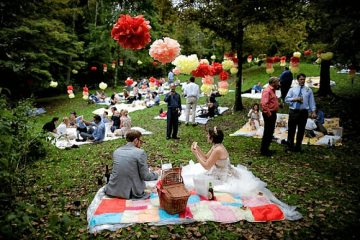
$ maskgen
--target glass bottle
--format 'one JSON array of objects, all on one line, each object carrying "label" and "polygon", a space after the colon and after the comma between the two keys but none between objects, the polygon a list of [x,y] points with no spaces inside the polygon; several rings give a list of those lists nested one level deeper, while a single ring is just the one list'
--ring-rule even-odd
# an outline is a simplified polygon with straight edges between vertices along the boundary
[{"label": "glass bottle", "polygon": [[106,166],[105,179],[105,183],[108,184],[109,183],[110,175],[109,169],[107,164]]},{"label": "glass bottle", "polygon": [[327,146],[329,149],[331,147],[331,143],[329,138]]},{"label": "glass bottle", "polygon": [[208,198],[210,200],[214,200],[214,195],[213,191],[212,184],[210,181],[209,183]]}]

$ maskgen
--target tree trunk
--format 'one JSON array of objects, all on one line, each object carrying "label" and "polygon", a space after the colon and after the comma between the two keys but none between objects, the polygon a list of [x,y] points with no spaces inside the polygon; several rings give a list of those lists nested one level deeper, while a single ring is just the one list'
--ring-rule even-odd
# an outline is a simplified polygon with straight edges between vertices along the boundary
[{"label": "tree trunk", "polygon": [[326,60],[322,60],[321,64],[320,75],[320,88],[318,92],[317,93],[318,95],[323,96],[332,95],[332,91],[330,85],[330,61]]},{"label": "tree trunk", "polygon": [[[74,10],[72,18],[72,34],[75,34],[76,15]],[[67,73],[66,81],[67,85],[70,84],[71,70],[71,68],[69,67]],[[73,9],[77,8],[77,6],[76,1],[73,1],[72,6]],[[71,65],[72,61],[72,57],[69,58],[68,66],[72,66]]]},{"label": "tree trunk", "polygon": [[236,111],[240,111],[244,109],[242,102],[241,92],[242,78],[242,52],[243,42],[244,30],[243,26],[241,22],[239,22],[238,26],[238,30],[239,32],[236,44],[235,43],[238,59],[239,59],[238,66],[238,70],[236,82],[235,104],[235,107],[234,107]]}]

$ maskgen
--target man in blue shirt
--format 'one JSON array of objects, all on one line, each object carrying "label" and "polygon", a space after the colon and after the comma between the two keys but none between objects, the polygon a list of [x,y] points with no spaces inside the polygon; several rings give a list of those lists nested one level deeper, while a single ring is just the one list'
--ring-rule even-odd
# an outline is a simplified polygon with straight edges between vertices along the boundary
[{"label": "man in blue shirt", "polygon": [[105,112],[101,115],[98,115],[101,117],[101,121],[105,124],[111,122],[109,121],[108,112],[107,111],[103,111]]},{"label": "man in blue shirt", "polygon": [[[322,132],[325,136],[326,135],[328,134],[326,128],[323,126],[324,122],[324,113],[320,110],[319,110],[320,108],[319,103],[316,107],[315,113],[316,111],[316,118],[315,116],[314,121],[317,126],[318,127],[314,130]],[[311,110],[309,110],[309,115],[311,114]]]},{"label": "man in blue shirt", "polygon": [[175,90],[176,86],[173,82],[170,86],[170,92],[165,95],[164,101],[167,102],[168,111],[167,112],[167,132],[166,139],[169,140],[172,132],[172,138],[175,139],[179,139],[181,138],[177,137],[178,127],[178,118],[181,114],[181,100],[180,96]]},{"label": "man in blue shirt", "polygon": [[[301,148],[302,142],[304,136],[305,128],[308,116],[308,111],[311,110],[311,117],[315,118],[316,114],[315,109],[316,109],[314,97],[311,88],[305,87],[304,85],[306,77],[305,74],[300,73],[297,77],[297,80],[299,84],[297,87],[291,88],[285,98],[285,102],[289,104],[290,111],[289,114],[288,129],[287,146],[285,150],[288,151],[301,152]],[[294,140],[296,129],[298,129],[297,134],[296,141],[296,145],[294,149]]]},{"label": "man in blue shirt", "polygon": [[279,79],[280,79],[281,91],[281,95],[283,99],[284,100],[290,88],[292,83],[293,77],[292,73],[290,72],[288,67],[284,67],[284,71],[283,72],[280,76]]},{"label": "man in blue shirt", "polygon": [[174,74],[171,70],[168,74],[168,84],[170,85],[172,82],[173,84]]},{"label": "man in blue shirt", "polygon": [[255,93],[261,93],[262,91],[261,82],[258,82],[257,85],[255,85],[251,88],[245,91],[241,92],[241,94],[247,93],[251,93],[252,90],[255,90]]},{"label": "man in blue shirt", "polygon": [[160,99],[157,93],[158,92],[153,91],[155,92],[152,92],[152,100],[156,103],[147,105],[148,108],[155,106],[158,106],[160,103]]},{"label": "man in blue shirt", "polygon": [[88,142],[102,141],[105,137],[105,124],[101,121],[101,117],[99,115],[95,115],[93,119],[95,121],[93,122],[87,121],[82,119],[82,122],[90,125],[95,126],[95,130],[94,128],[90,128],[88,132],[86,133],[83,132],[80,134],[82,138],[86,141],[88,139],[89,139]]}]

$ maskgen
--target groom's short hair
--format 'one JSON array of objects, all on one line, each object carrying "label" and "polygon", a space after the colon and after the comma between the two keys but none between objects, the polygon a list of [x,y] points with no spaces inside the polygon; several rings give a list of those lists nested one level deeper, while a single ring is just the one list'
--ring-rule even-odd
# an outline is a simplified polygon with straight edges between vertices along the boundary
[{"label": "groom's short hair", "polygon": [[131,130],[127,132],[126,137],[127,142],[132,142],[136,139],[142,136],[142,133],[140,131],[136,130]]}]

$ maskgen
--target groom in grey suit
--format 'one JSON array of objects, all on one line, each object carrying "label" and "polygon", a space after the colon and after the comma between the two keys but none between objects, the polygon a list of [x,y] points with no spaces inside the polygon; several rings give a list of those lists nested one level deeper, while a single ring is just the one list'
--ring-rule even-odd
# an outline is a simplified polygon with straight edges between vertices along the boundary
[{"label": "groom in grey suit", "polygon": [[126,134],[127,144],[117,149],[113,154],[113,170],[109,182],[105,187],[105,194],[120,198],[136,200],[147,199],[150,195],[144,192],[146,186],[144,181],[157,180],[160,174],[160,170],[156,172],[150,172],[147,163],[147,157],[145,151],[140,149],[142,142],[142,133],[136,130],[132,130]]}]

